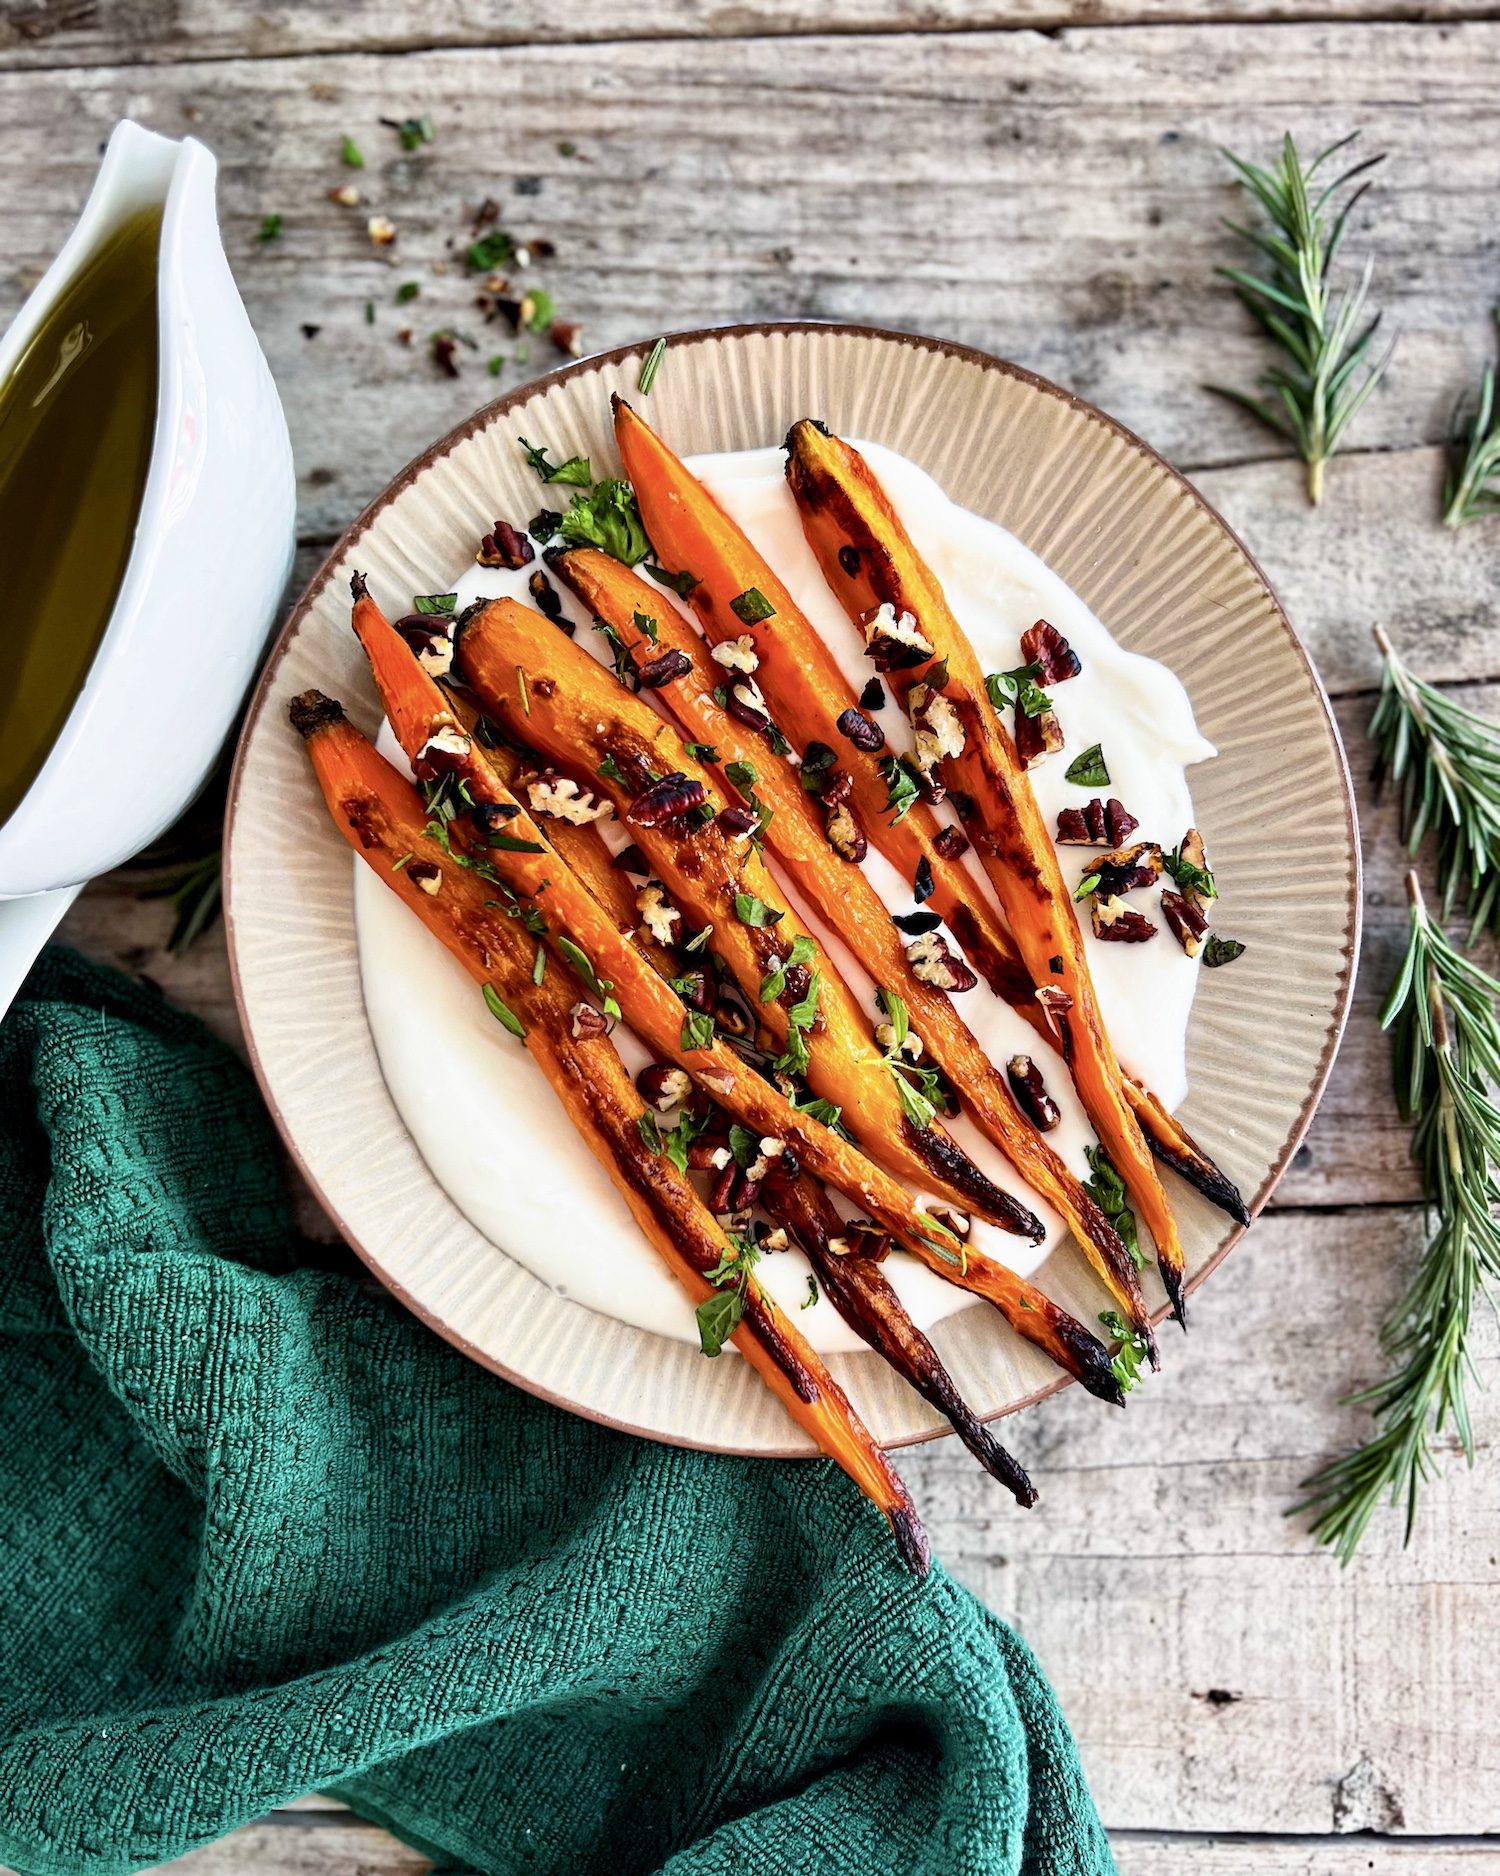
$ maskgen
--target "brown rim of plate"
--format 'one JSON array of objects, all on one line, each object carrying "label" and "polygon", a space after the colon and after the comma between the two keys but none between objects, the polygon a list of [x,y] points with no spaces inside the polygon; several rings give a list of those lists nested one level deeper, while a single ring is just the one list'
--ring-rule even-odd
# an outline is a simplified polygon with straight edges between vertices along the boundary
[{"label": "brown rim of plate", "polygon": [[[648,1431],[607,1414],[580,1409],[575,1403],[518,1375],[418,1304],[361,1244],[312,1175],[269,1087],[245,1010],[234,935],[234,894],[229,840],[238,807],[247,743],[262,711],[274,672],[336,568],[389,503],[452,449],[549,385],[647,353],[651,343],[634,342],[585,356],[516,388],[471,414],[407,465],[340,535],[297,600],[260,671],[236,746],[226,805],[224,836],[223,916],[234,1006],[257,1085],[290,1160],[342,1237],[385,1289],[426,1326],[479,1365],[537,1398],[601,1425],[663,1444],[744,1456],[742,1449]],[[1363,873],[1352,784],[1342,738],[1321,678],[1270,581],[1244,542],[1184,475],[1132,431],[1087,401],[1039,375],[972,346],[869,324],[801,319],[734,323],[668,332],[666,340],[693,343],[780,332],[812,331],[879,340],[955,357],[1025,383],[1100,423],[1173,479],[1250,564],[1306,672],[1331,738],[1342,786],[1342,808],[1352,868],[1352,889],[1344,933],[1338,997],[1312,1084],[1278,1159],[1249,1204],[1252,1221],[1259,1216],[1301,1144],[1325,1089],[1348,1018],[1362,931]],[[1072,1377],[1059,1373],[1051,1382],[984,1418],[995,1420],[1030,1407],[1072,1384]],[[1237,1223],[1215,1254],[1184,1287],[1192,1295],[1246,1234]],[[953,1433],[944,1425],[881,1444],[892,1448],[921,1444]],[[758,1452],[759,1458],[817,1458],[821,1455],[801,1448]],[[1152,1319],[1159,1326],[1169,1314],[1164,1306]]]}]

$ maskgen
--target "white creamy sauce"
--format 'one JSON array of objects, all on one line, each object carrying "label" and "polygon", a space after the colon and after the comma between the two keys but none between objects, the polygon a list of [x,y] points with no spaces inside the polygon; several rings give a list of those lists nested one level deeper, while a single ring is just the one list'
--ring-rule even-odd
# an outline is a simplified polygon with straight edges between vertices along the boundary
[{"label": "white creamy sauce", "polygon": [[[360,860],[354,859],[356,919],[367,1013],[392,1098],[435,1177],[476,1228],[563,1295],[642,1329],[696,1343],[692,1306],[647,1243],[524,1048],[489,1016],[469,976]],[[1004,529],[953,504],[925,471],[878,445],[860,444],[917,546],[940,580],[986,671],[1018,666],[1021,634],[1038,619],[1048,619],[1076,649],[1084,669],[1052,692],[1067,746],[1030,772],[1048,826],[1064,806],[1082,806],[1093,793],[1117,796],[1141,824],[1135,838],[1175,846],[1193,820],[1185,768],[1216,753],[1197,731],[1182,683],[1160,663],[1125,651],[1062,580]],[[1081,920],[1105,1021],[1124,1065],[1175,1107],[1186,1094],[1185,1042],[1197,971],[1166,927],[1142,945],[1100,944]],[[803,534],[778,448],[699,457],[691,465],[776,570],[859,690],[873,672],[857,632],[826,584]],[[1049,1140],[1082,1177],[1093,1136],[1058,1057],[982,984],[954,1001],[991,1058],[1002,1065],[1015,1053],[1033,1054],[1064,1117]],[[995,1183],[1025,1199],[1049,1227],[1041,1246],[978,1224],[972,1241],[1024,1274],[1032,1274],[1065,1229],[965,1118],[949,1123],[954,1136]],[[796,1250],[764,1258],[756,1273],[819,1350],[833,1353],[863,1346],[825,1298],[804,1310],[810,1265]],[[899,1253],[884,1266],[916,1322],[927,1327],[972,1299]],[[471,567],[456,583],[459,605],[507,593],[524,600],[531,566],[518,572]],[[866,1007],[873,1009],[874,983],[835,935],[791,892],[787,893]],[[911,890],[872,847],[863,871],[892,911],[914,911]],[[1095,741],[1102,745],[1111,785],[1097,792],[1065,781],[1068,763]],[[581,645],[605,651],[583,608],[561,592]],[[880,716],[891,747],[909,750],[911,729],[894,705]],[[649,1058],[638,1039],[621,1027],[614,1040],[632,1074]],[[1062,871],[1071,887],[1098,850],[1062,847]],[[408,609],[409,595],[378,593],[392,617]],[[1130,901],[1161,923],[1152,893]],[[617,847],[625,837],[608,821],[600,828]],[[381,749],[400,761],[387,727]]]}]

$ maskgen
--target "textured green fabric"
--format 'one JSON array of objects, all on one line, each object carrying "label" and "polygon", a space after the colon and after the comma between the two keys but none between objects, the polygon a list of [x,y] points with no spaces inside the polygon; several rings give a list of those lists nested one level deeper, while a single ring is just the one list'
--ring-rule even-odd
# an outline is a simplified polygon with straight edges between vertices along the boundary
[{"label": "textured green fabric", "polygon": [[1112,1867],[1062,1719],[1025,1646],[939,1571],[922,1587],[903,1575],[880,1520],[830,1465],[710,1458],[612,1434],[535,1401],[467,1363],[343,1263],[294,1243],[265,1120],[243,1069],[203,1028],[143,988],[54,950],[0,1030],[0,1362],[0,1860],[26,1872],[120,1872],[171,1858],[311,1789],[332,1791],[453,1869],[506,1873],[917,1872],[1093,1876]]}]

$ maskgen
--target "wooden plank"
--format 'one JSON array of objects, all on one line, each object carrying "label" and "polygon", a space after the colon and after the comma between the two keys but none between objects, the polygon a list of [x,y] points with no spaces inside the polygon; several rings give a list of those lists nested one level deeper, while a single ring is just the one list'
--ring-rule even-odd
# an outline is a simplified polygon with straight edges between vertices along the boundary
[{"label": "wooden plank", "polygon": [[1429,1839],[1409,1843],[1360,1835],[1357,1839],[1258,1836],[1218,1837],[1132,1833],[1112,1833],[1111,1842],[1121,1876],[1261,1876],[1379,1876],[1493,1876],[1500,1871],[1500,1846],[1480,1839]]},{"label": "wooden plank", "polygon": [[281,1812],[272,1818],[243,1828],[214,1843],[155,1868],[172,1871],[175,1876],[324,1876],[335,1871],[341,1876],[420,1876],[433,1867],[430,1861],[380,1829],[348,1817],[336,1818]]},{"label": "wooden plank", "polygon": [[[1353,1840],[1255,1836],[1234,1837],[1128,1832],[1112,1834],[1111,1843],[1121,1876],[1170,1876],[1179,1871],[1196,1876],[1371,1876],[1493,1876],[1500,1868],[1500,1849],[1482,1840],[1430,1839],[1412,1843],[1363,1837]],[[303,1828],[282,1812],[273,1820],[245,1827],[218,1843],[156,1868],[184,1876],[318,1876],[335,1869],[343,1876],[419,1876],[433,1865],[372,1826],[346,1825],[336,1830]]]},{"label": "wooden plank", "polygon": [[102,8],[86,0],[11,0],[0,20],[0,65],[24,69],[119,62],[148,64],[290,56],[631,39],[756,37],[784,35],[928,33],[1022,28],[1036,31],[1189,22],[1197,25],[1308,20],[1452,20],[1490,15],[1488,0],[1215,0],[1211,8],[1194,8],[1184,0],[891,0],[842,0],[837,10],[801,0],[645,0],[623,13],[559,8],[542,0],[515,0],[503,9],[476,9],[460,0],[432,0],[420,10],[383,0],[345,0],[337,8],[258,4],[256,0],[114,0]]},{"label": "wooden plank", "polygon": [[[555,240],[558,257],[534,275],[600,347],[682,324],[762,316],[846,317],[930,329],[1009,355],[1093,398],[1186,466],[1201,470],[1284,455],[1274,438],[1201,387],[1211,378],[1247,385],[1268,357],[1246,314],[1212,270],[1236,254],[1218,219],[1237,205],[1218,144],[1268,156],[1288,124],[1304,138],[1357,125],[1392,157],[1350,235],[1354,255],[1379,231],[1378,289],[1402,328],[1398,368],[1355,427],[1354,443],[1378,451],[1436,446],[1491,344],[1488,250],[1500,144],[1488,134],[1500,23],[1190,28],[803,39],[792,58],[777,40],[606,44],[587,53],[551,47],[73,71],[61,115],[55,87],[0,74],[0,102],[11,130],[0,157],[7,274],[0,281],[0,318],[59,244],[89,184],[101,136],[126,111],[173,134],[192,127],[219,152],[227,248],[286,401],[300,468],[304,534],[333,535],[406,459],[496,391],[554,361],[544,340],[492,380],[482,360],[517,348],[498,326],[483,326],[458,268],[433,276],[467,230],[466,206],[494,194],[509,227]],[[1480,536],[1450,542],[1435,526],[1431,455],[1401,465],[1400,481],[1336,466],[1326,513],[1306,516],[1294,472],[1278,466],[1249,480],[1231,507],[1279,569],[1331,568],[1293,596],[1305,618],[1329,610],[1340,642],[1358,648],[1368,598],[1421,599],[1414,579],[1383,583],[1385,529],[1436,567],[1445,643],[1467,618],[1482,616],[1494,652],[1493,601],[1479,591]],[[439,375],[420,341],[449,323],[476,332],[457,381]],[[359,211],[328,203],[345,132],[366,149]],[[426,109],[436,118],[437,142],[408,156],[376,119]],[[401,231],[389,265],[369,248],[363,209],[387,211]],[[392,294],[406,278],[422,282],[421,300],[398,310]],[[268,211],[285,217],[280,240],[255,239]],[[409,323],[419,343],[404,350],[394,334]]]},{"label": "wooden plank", "polygon": [[967,1455],[951,1441],[907,1452],[900,1460],[945,1565],[1026,1637],[1055,1686],[1110,1829],[1285,1832],[1484,1833],[1493,1829],[1500,1778],[1500,1664],[1483,1640],[1500,1625],[1500,1337],[1489,1317],[1478,1320],[1477,1467],[1470,1476],[1451,1457],[1422,1499],[1410,1549],[1401,1550],[1399,1520],[1379,1519],[1349,1572],[1308,1541],[1303,1523],[1284,1515],[1314,1466],[1363,1435],[1368,1419],[1340,1399],[1377,1375],[1376,1328],[1416,1250],[1422,1226],[1415,1210],[1359,1211],[1265,1217],[1195,1301],[1193,1334],[1164,1343],[1165,1368],[1117,1415],[1071,1391],[1011,1421],[1006,1433],[1042,1492],[1037,1509],[1022,1515],[983,1488]]}]

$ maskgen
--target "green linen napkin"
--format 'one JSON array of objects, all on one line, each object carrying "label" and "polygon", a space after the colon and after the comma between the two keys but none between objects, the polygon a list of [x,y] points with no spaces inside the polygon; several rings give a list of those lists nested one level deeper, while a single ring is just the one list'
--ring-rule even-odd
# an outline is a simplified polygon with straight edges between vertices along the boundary
[{"label": "green linen napkin", "polygon": [[1026,1647],[938,1569],[920,1586],[904,1575],[882,1522],[832,1465],[711,1458],[617,1435],[542,1404],[468,1363],[342,1262],[293,1241],[267,1124],[247,1075],[224,1047],[151,990],[52,950],[0,1030],[0,1362],[0,1860],[22,1871],[97,1876],[170,1859],[312,1789],[334,1793],[455,1871],[702,1875],[711,1872],[1095,1875],[1113,1868],[1061,1716]]}]

